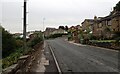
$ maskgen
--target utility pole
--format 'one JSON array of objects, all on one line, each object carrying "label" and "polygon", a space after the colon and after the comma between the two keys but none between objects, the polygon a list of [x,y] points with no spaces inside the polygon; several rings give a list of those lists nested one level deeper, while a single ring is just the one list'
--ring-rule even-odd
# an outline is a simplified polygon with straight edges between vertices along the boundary
[{"label": "utility pole", "polygon": [[26,10],[26,6],[27,0],[24,0],[24,4],[23,13],[24,20],[23,18],[23,35],[24,45],[24,49],[26,49],[26,17],[27,19],[26,14],[27,14]]},{"label": "utility pole", "polygon": [[43,41],[44,39],[44,24],[45,18],[43,18]]},{"label": "utility pole", "polygon": [[43,46],[44,44],[43,48],[45,48],[44,41],[45,37],[44,39],[44,24],[45,18],[43,18]]}]

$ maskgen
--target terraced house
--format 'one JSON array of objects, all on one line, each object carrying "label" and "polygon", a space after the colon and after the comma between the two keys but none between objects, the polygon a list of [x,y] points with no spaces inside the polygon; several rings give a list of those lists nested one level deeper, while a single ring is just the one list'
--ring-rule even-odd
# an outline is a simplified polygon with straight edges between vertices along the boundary
[{"label": "terraced house", "polygon": [[82,27],[83,31],[87,31],[88,29],[92,31],[93,29],[94,19],[86,19],[81,23],[82,25]]},{"label": "terraced house", "polygon": [[95,20],[93,19],[86,19],[81,23],[82,25],[82,29],[84,33],[83,34],[84,39],[89,39],[90,38],[90,34],[94,33],[93,32],[93,27]]},{"label": "terraced house", "polygon": [[75,43],[79,43],[80,39],[79,38],[80,31],[82,31],[82,27],[79,25],[75,26],[72,26],[68,29],[70,33],[69,35],[72,39],[72,41],[73,39]]},{"label": "terraced house", "polygon": [[119,31],[120,31],[120,12],[119,11],[115,11],[114,9],[114,11],[110,13],[111,14],[105,17],[97,18],[98,17],[94,18],[95,23],[94,21],[93,30],[93,35],[97,37],[104,38],[102,39],[107,38],[112,38],[114,34],[114,32]]}]

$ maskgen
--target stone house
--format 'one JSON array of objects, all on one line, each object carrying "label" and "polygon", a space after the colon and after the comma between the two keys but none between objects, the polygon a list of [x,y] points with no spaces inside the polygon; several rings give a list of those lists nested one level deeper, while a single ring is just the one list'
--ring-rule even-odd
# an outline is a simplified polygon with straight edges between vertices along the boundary
[{"label": "stone house", "polygon": [[44,32],[44,36],[47,37],[49,37],[52,33],[52,32],[56,30],[55,28],[50,28],[48,26]]},{"label": "stone house", "polygon": [[70,36],[74,37],[76,35],[73,33],[75,30],[75,26],[71,26],[68,30],[72,35]]},{"label": "stone house", "polygon": [[94,21],[94,19],[86,19],[81,23],[82,25],[82,29],[83,31],[87,31],[89,29],[91,32],[93,27]]},{"label": "stone house", "polygon": [[71,26],[69,29],[69,30],[71,33],[72,41],[73,39],[75,43],[79,43],[80,42],[79,35],[80,30],[82,30],[82,27],[79,25],[75,26]]},{"label": "stone house", "polygon": [[103,34],[104,33],[105,33],[103,29],[104,28],[106,24],[106,20],[103,20],[102,22],[102,18],[104,17],[99,18],[101,17],[97,18],[97,16],[95,16],[94,19],[93,32],[92,34],[94,34],[92,35],[98,38],[101,38]]},{"label": "stone house", "polygon": [[74,29],[75,29],[73,33],[73,37],[75,41],[75,43],[79,43],[80,41],[79,34],[82,29],[83,28],[79,25],[75,26]]},{"label": "stone house", "polygon": [[114,12],[114,11],[110,13],[111,14],[105,17],[99,18],[95,17],[94,20],[95,21],[93,27],[93,35],[96,37],[101,38],[105,39],[103,38],[108,38],[108,39],[113,37],[114,34],[112,34],[116,31],[120,31],[120,13],[118,12]]},{"label": "stone house", "polygon": [[84,39],[89,39],[90,38],[90,34],[92,34],[93,30],[93,26],[95,21],[93,20],[95,19],[86,19],[80,24],[82,24],[83,36]]},{"label": "stone house", "polygon": [[111,22],[112,26],[111,24],[112,31],[119,31],[120,33],[120,12],[115,12],[111,13],[114,15],[111,16],[112,20],[111,18]]},{"label": "stone house", "polygon": [[95,21],[93,28],[93,36],[97,37],[99,40],[99,38],[101,39],[104,38],[102,39],[107,38],[111,38],[112,37],[111,30],[112,30],[111,25],[112,25],[111,21],[111,17],[107,16],[105,17],[104,17],[98,20],[98,18],[94,19]]},{"label": "stone house", "polygon": [[50,28],[46,28],[45,33],[44,31],[44,36],[47,37],[51,36],[49,35],[58,34],[64,34],[62,33],[67,34],[67,32],[66,31],[62,29]]},{"label": "stone house", "polygon": [[55,29],[54,32],[53,30],[51,34],[66,34],[67,32],[65,30],[61,29]]}]

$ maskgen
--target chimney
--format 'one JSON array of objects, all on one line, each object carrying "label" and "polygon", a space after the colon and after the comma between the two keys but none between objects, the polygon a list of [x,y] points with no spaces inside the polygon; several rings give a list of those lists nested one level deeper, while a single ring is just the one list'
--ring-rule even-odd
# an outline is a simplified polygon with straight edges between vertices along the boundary
[{"label": "chimney", "polygon": [[97,16],[94,16],[94,20],[97,20]]}]

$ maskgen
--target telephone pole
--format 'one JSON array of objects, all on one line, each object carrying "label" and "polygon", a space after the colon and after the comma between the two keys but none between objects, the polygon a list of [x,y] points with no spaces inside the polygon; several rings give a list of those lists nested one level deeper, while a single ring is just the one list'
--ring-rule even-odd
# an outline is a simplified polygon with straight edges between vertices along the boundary
[{"label": "telephone pole", "polygon": [[27,0],[24,0],[24,4],[23,13],[24,20],[23,18],[23,35],[24,45],[24,49],[26,49],[26,17],[27,19],[26,14],[27,14],[26,10],[27,4],[26,6]]},{"label": "telephone pole", "polygon": [[45,18],[43,18],[43,41],[44,39],[44,26]]}]

